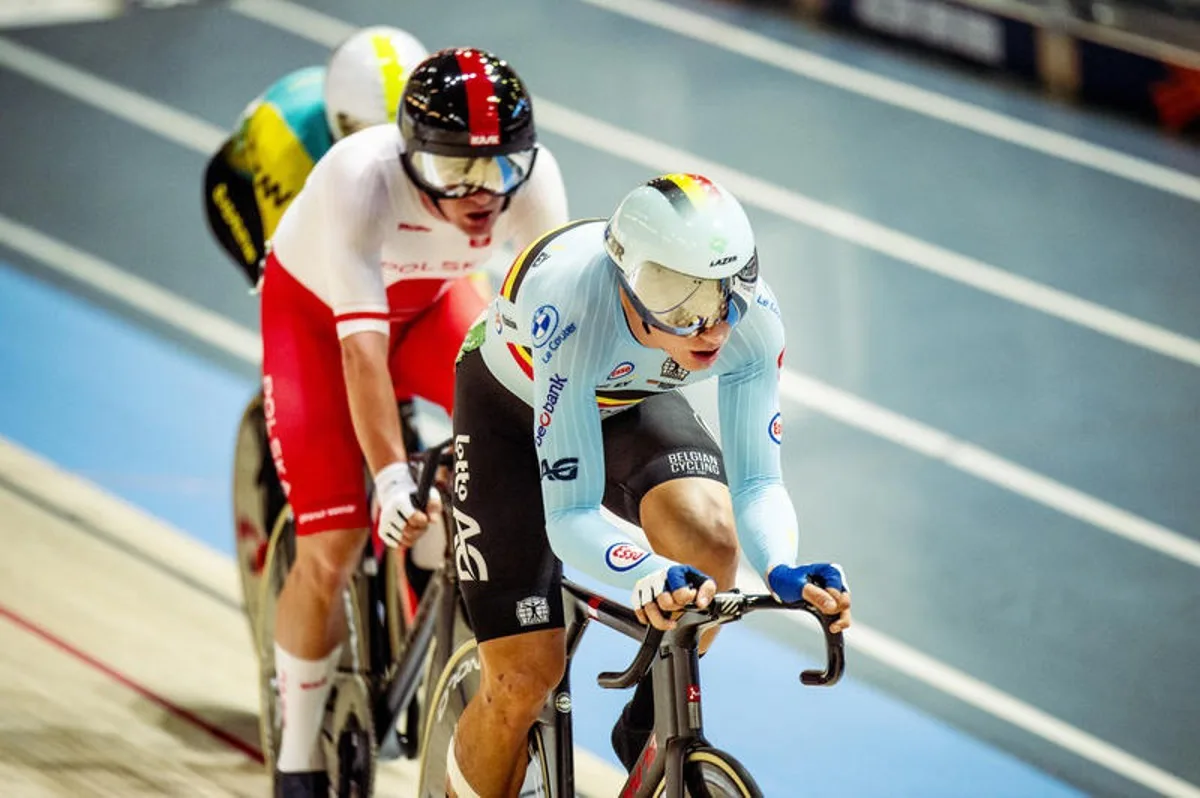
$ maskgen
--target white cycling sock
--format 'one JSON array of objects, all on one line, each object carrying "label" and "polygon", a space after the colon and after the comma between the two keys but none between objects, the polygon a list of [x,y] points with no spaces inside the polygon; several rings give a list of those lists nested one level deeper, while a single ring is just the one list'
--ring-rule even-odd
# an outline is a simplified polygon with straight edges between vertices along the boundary
[{"label": "white cycling sock", "polygon": [[447,769],[447,777],[449,785],[458,798],[482,798],[479,794],[472,788],[463,775],[457,763],[455,752],[455,738],[453,734],[450,740],[446,757]]},{"label": "white cycling sock", "polygon": [[277,767],[282,772],[302,772],[323,770],[325,766],[323,752],[317,743],[325,713],[325,708],[332,685],[332,676],[340,657],[342,646],[338,645],[329,655],[320,660],[306,660],[295,657],[275,643],[275,665],[283,725]]}]

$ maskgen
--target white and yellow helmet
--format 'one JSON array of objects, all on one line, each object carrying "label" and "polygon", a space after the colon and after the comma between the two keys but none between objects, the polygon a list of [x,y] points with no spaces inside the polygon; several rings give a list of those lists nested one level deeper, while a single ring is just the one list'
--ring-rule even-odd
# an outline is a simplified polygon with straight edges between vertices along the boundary
[{"label": "white and yellow helmet", "polygon": [[410,73],[429,54],[424,46],[412,35],[400,29],[387,26],[372,26],[357,31],[340,44],[332,53],[327,65],[324,92],[327,123],[335,140],[368,126],[396,121],[397,112],[404,87]]},{"label": "white and yellow helmet", "polygon": [[625,197],[607,223],[604,243],[632,305],[645,323],[675,335],[690,335],[723,321],[736,325],[756,299],[758,267],[755,239],[750,223],[739,201],[720,185],[703,175],[678,173],[659,176],[637,187]]}]

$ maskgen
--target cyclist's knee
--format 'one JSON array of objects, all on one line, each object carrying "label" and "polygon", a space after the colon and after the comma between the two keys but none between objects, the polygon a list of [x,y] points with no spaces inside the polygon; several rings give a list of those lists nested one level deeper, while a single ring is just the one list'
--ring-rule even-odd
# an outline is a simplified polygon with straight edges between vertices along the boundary
[{"label": "cyclist's knee", "polygon": [[292,569],[296,579],[324,596],[334,596],[345,587],[358,564],[367,534],[366,530],[337,530],[301,537],[297,540],[296,559]]},{"label": "cyclist's knee", "polygon": [[565,672],[566,660],[562,629],[510,637],[484,643],[481,648],[484,664],[481,691],[485,701],[501,711],[506,720],[523,727],[533,722],[549,694],[560,682]]},{"label": "cyclist's knee", "polygon": [[651,490],[643,499],[640,513],[644,528],[656,551],[675,560],[689,564],[715,577],[737,570],[738,543],[731,503],[727,489],[720,483],[704,479],[682,479],[662,484]]},{"label": "cyclist's knee", "polygon": [[736,564],[738,556],[738,542],[735,523],[732,512],[721,512],[722,508],[715,504],[700,510],[701,515],[692,523],[698,549],[707,554],[707,559],[721,563]]}]

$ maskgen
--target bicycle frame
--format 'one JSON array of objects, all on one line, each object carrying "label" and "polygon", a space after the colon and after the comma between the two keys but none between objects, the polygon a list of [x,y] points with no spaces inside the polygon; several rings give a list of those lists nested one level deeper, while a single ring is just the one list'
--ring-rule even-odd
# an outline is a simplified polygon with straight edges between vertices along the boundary
[{"label": "bicycle frame", "polygon": [[[602,672],[597,681],[604,688],[623,688],[635,685],[652,667],[655,687],[655,730],[620,793],[621,798],[647,798],[654,795],[665,776],[667,798],[684,798],[684,763],[690,748],[708,744],[703,732],[699,672],[698,638],[707,628],[738,620],[750,611],[762,609],[801,609],[815,616],[823,629],[827,658],[825,670],[803,671],[800,681],[811,686],[836,684],[844,669],[844,649],[841,633],[831,633],[829,627],[835,618],[826,617],[807,602],[783,605],[770,596],[742,594],[736,591],[718,594],[706,610],[688,609],[677,620],[676,628],[667,633],[641,625],[632,609],[606,599],[568,580],[562,581],[566,618],[567,669],[539,722],[550,727],[554,735],[556,772],[550,774],[558,796],[574,796],[573,732],[569,711],[571,661],[586,629],[593,620],[643,643],[630,666],[623,673]],[[658,748],[665,741],[665,751]]]},{"label": "bicycle frame", "polygon": [[[434,573],[424,591],[402,646],[403,652],[379,691],[373,707],[380,759],[393,759],[402,755],[412,758],[419,749],[421,724],[411,715],[403,738],[396,730],[399,717],[409,711],[428,664],[433,674],[439,673],[452,651],[459,578],[454,560],[454,529],[446,529],[446,545],[442,565]],[[425,451],[414,504],[422,510],[433,485],[438,465],[452,465],[453,456],[452,441],[448,440]],[[377,589],[387,589],[383,579],[372,579],[371,584]],[[427,663],[430,646],[434,646],[433,663]],[[391,664],[391,650],[387,654],[387,665]],[[447,508],[449,497],[442,495]]]}]

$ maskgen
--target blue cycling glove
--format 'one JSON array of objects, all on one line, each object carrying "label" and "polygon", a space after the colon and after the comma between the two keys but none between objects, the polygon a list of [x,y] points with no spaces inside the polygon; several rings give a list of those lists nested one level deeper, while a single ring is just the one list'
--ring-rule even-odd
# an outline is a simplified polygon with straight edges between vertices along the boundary
[{"label": "blue cycling glove", "polygon": [[686,565],[674,565],[654,572],[637,581],[633,591],[633,604],[636,609],[655,600],[658,595],[664,592],[671,593],[682,587],[692,587],[698,589],[709,577],[694,567]]},{"label": "blue cycling glove", "polygon": [[847,590],[845,576],[841,566],[835,563],[813,563],[813,564],[791,567],[781,564],[772,569],[768,575],[768,586],[778,599],[785,603],[793,603],[801,599],[804,585],[811,582],[821,588],[832,588],[843,592]]}]

